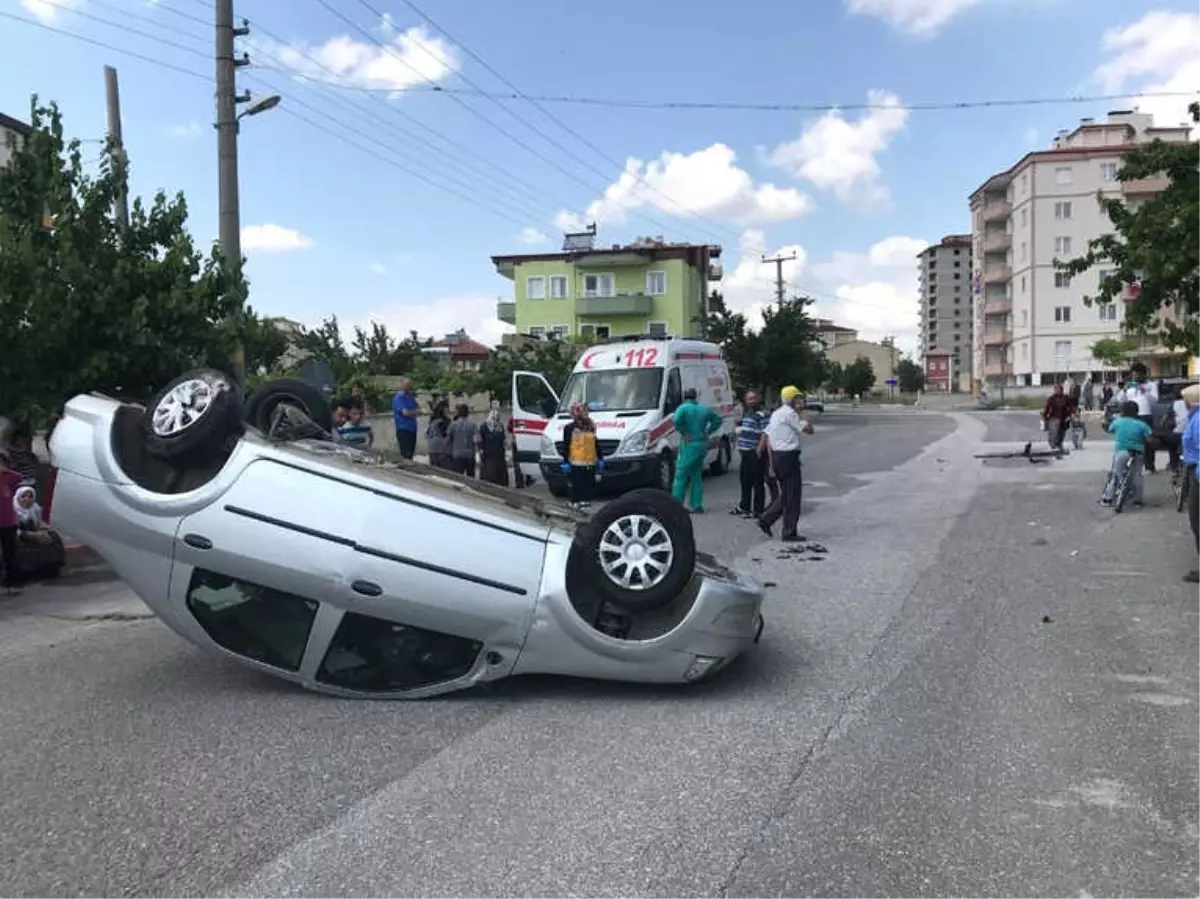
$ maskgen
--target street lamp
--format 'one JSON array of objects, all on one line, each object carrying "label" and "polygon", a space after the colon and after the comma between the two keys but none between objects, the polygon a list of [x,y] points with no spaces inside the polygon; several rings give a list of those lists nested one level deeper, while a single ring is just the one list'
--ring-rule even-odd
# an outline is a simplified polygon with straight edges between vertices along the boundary
[{"label": "street lamp", "polygon": [[246,117],[250,117],[265,112],[278,106],[282,99],[280,95],[276,94],[269,94],[257,99],[249,100],[245,109],[238,113],[237,118],[239,120]]}]

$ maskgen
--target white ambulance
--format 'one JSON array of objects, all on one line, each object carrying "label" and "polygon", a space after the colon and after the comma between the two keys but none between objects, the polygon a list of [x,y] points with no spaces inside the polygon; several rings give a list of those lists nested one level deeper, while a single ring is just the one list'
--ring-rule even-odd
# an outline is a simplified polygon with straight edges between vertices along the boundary
[{"label": "white ambulance", "polygon": [[737,404],[726,364],[717,345],[699,340],[643,337],[609,342],[589,348],[581,355],[561,396],[539,372],[514,372],[512,385],[513,433],[522,474],[544,479],[555,496],[567,495],[567,478],[562,472],[562,431],[571,419],[569,409],[576,401],[587,405],[596,424],[599,446],[606,463],[600,477],[602,484],[620,490],[647,485],[670,491],[679,439],[671,420],[687,389],[696,389],[699,401],[718,411],[724,422],[710,442],[707,462],[710,473],[718,474],[728,470],[736,444]]}]

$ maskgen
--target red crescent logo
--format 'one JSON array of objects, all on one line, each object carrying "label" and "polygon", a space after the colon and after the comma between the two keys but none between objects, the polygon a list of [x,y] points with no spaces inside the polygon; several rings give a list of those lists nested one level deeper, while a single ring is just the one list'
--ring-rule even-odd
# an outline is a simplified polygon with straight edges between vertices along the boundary
[{"label": "red crescent logo", "polygon": [[601,353],[594,352],[588,354],[581,360],[581,367],[584,369],[591,369],[593,360]]}]

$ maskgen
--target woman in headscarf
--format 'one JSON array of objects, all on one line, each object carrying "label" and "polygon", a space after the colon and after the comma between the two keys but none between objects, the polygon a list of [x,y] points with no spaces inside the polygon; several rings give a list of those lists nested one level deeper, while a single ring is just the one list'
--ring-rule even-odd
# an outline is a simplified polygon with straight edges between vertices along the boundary
[{"label": "woman in headscarf", "polygon": [[431,414],[426,431],[427,450],[430,464],[435,467],[442,468],[450,468],[449,457],[449,443],[448,430],[450,423],[448,412],[448,402],[444,399],[440,399],[433,405]]},{"label": "woman in headscarf", "polygon": [[598,469],[603,466],[595,426],[587,406],[582,403],[573,403],[570,408],[572,419],[563,430],[563,454],[565,461],[563,466],[568,476],[571,502],[579,508],[587,507],[594,495]]},{"label": "woman in headscarf", "polygon": [[508,486],[509,482],[505,451],[506,441],[506,431],[498,409],[494,404],[479,432],[479,440],[481,465],[480,476],[481,480],[502,486]]}]

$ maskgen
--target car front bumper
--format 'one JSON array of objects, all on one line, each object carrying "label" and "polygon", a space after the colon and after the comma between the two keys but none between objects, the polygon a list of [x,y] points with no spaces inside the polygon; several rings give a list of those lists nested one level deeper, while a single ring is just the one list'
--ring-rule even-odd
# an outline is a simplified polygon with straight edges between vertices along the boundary
[{"label": "car front bumper", "polygon": [[[643,456],[611,457],[604,459],[604,467],[599,472],[598,487],[605,489],[624,490],[653,484],[658,464],[658,457],[650,455]],[[568,488],[569,476],[561,470],[562,460],[540,459],[539,466],[541,477],[552,487]]]}]

